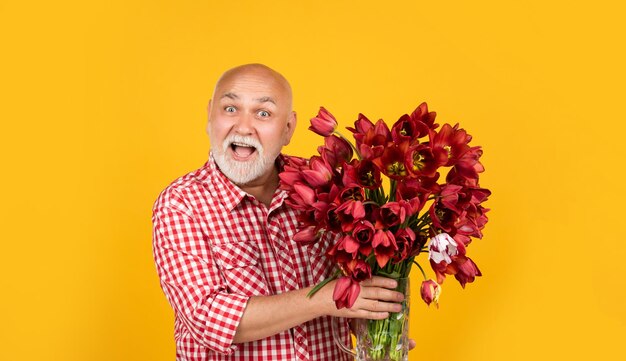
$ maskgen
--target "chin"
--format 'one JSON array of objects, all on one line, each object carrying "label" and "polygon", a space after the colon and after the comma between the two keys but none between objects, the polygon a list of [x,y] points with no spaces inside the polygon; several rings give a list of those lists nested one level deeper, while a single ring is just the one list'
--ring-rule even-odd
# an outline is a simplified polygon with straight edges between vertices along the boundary
[{"label": "chin", "polygon": [[263,157],[259,157],[246,161],[238,161],[221,152],[214,152],[214,158],[215,162],[218,166],[224,175],[237,185],[245,185],[261,177],[269,171],[275,162]]}]

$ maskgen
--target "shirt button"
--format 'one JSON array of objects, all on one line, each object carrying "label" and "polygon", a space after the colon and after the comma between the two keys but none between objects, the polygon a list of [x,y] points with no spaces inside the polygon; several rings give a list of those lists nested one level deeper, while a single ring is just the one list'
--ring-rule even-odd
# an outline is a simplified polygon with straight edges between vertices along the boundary
[{"label": "shirt button", "polygon": [[303,344],[304,342],[304,338],[301,336],[297,336],[296,338],[296,342],[299,344]]}]

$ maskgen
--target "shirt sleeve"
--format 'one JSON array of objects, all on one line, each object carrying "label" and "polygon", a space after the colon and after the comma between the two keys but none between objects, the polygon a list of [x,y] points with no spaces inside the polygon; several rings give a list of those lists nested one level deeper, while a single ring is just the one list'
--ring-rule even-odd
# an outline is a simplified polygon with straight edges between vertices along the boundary
[{"label": "shirt sleeve", "polygon": [[171,190],[166,190],[158,197],[153,209],[153,253],[161,286],[177,317],[183,324],[197,343],[214,351],[225,354],[232,354],[237,348],[232,342],[249,298],[245,295],[228,293],[213,259],[212,254],[197,221],[179,194]]}]

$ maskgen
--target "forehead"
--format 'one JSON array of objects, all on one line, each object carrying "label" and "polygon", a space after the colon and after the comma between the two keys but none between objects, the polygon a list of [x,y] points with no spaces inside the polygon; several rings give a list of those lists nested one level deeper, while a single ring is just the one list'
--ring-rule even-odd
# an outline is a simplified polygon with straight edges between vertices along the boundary
[{"label": "forehead", "polygon": [[220,80],[216,87],[214,96],[217,101],[225,98],[232,99],[251,100],[265,98],[271,98],[277,103],[287,103],[289,95],[288,90],[282,82],[269,74],[257,73],[241,73],[233,74]]}]

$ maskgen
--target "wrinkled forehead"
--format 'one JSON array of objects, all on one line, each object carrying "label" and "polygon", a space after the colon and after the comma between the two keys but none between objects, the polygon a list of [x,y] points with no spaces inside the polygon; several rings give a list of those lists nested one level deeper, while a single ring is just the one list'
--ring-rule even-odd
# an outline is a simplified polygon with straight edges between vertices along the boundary
[{"label": "wrinkled forehead", "polygon": [[254,99],[265,98],[271,98],[277,104],[291,107],[291,89],[288,83],[280,74],[264,69],[252,69],[227,72],[219,79],[214,90],[213,98],[216,102],[224,98]]}]

